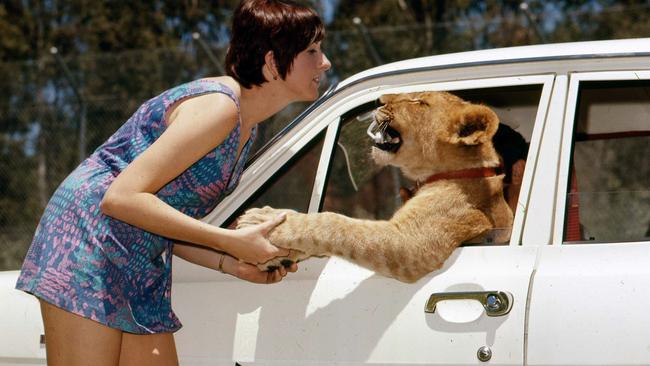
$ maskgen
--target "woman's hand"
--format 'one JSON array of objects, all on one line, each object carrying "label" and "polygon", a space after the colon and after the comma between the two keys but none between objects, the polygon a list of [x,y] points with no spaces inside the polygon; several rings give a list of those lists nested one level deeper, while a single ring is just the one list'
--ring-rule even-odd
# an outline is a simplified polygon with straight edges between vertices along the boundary
[{"label": "woman's hand", "polygon": [[271,244],[268,238],[270,231],[285,220],[286,214],[283,213],[272,219],[263,223],[234,230],[232,233],[234,241],[233,245],[229,246],[227,250],[228,253],[244,262],[252,264],[264,263],[276,257],[289,255],[289,249],[279,248]]},{"label": "woman's hand", "polygon": [[295,272],[299,269],[296,263],[287,268],[282,267],[273,271],[268,272],[259,270],[256,266],[246,263],[240,262],[236,259],[230,256],[224,254],[224,260],[222,264],[222,269],[224,273],[230,274],[236,277],[253,283],[266,284],[270,284],[279,282],[286,276],[288,272]]}]

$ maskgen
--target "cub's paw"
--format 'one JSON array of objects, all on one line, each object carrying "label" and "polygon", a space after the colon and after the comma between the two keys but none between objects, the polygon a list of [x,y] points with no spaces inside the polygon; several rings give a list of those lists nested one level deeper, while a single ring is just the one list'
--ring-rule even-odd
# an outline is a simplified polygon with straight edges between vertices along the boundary
[{"label": "cub's paw", "polygon": [[277,209],[267,206],[261,208],[253,208],[248,210],[241,216],[237,220],[237,229],[245,227],[259,224],[270,220],[275,218],[279,215],[284,212],[288,214],[292,213],[296,213],[296,211],[288,209]]},{"label": "cub's paw", "polygon": [[289,268],[293,263],[297,263],[311,256],[301,251],[295,250],[291,250],[289,256],[283,257],[277,257],[265,263],[258,264],[257,267],[262,271],[272,271],[282,267]]}]

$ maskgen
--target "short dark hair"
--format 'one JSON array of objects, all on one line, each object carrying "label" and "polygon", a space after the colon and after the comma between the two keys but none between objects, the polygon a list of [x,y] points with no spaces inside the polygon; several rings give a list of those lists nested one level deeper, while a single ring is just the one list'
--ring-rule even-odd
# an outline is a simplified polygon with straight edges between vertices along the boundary
[{"label": "short dark hair", "polygon": [[263,75],[262,68],[265,62],[264,57],[268,51],[272,50],[280,78],[284,79],[291,69],[295,57],[312,43],[321,41],[324,37],[324,26],[318,14],[312,9],[290,0],[243,0],[236,9],[233,18],[230,43],[226,57],[226,72],[246,88],[251,88],[253,84],[259,86],[267,81]]},{"label": "short dark hair", "polygon": [[522,135],[511,127],[503,123],[500,123],[496,132],[492,139],[493,145],[498,154],[502,157],[503,161],[505,177],[503,182],[510,183],[512,178],[512,166],[519,160],[524,160],[527,158],[528,150],[528,144]]}]

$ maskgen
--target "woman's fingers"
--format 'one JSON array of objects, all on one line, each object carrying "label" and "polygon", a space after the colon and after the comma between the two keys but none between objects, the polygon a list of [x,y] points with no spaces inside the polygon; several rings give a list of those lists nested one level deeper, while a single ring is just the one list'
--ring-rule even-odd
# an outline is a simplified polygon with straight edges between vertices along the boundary
[{"label": "woman's fingers", "polygon": [[286,213],[283,212],[278,215],[274,218],[265,222],[260,224],[264,229],[266,235],[267,234],[274,228],[283,222],[286,218]]},{"label": "woman's fingers", "polygon": [[[271,230],[283,222],[286,218],[286,213],[283,212],[276,216],[276,217],[261,224],[263,236],[264,235],[266,239]],[[265,260],[269,260],[275,257],[282,256],[289,256],[289,250],[287,249],[277,247],[269,241],[273,248],[273,249],[268,253],[270,257]]]},{"label": "woman's fingers", "polygon": [[278,269],[279,271],[281,276],[284,277],[287,275],[287,271],[285,267],[283,266],[282,266]]},{"label": "woman's fingers", "polygon": [[237,262],[238,269],[232,274],[239,278],[250,282],[262,284],[271,284],[280,282],[289,272],[295,272],[297,268],[296,264],[288,269],[281,268],[273,271],[261,271],[255,266],[245,263]]},{"label": "woman's fingers", "polygon": [[[280,282],[284,276],[281,273],[279,269],[277,269],[269,273],[269,274],[270,281],[266,283],[270,283],[268,284]],[[286,276],[286,272],[285,270],[285,274]]]},{"label": "woman's fingers", "polygon": [[290,252],[290,250],[288,249],[276,247],[274,246],[276,248],[275,252],[269,260],[274,258],[277,257],[285,257],[289,256]]}]

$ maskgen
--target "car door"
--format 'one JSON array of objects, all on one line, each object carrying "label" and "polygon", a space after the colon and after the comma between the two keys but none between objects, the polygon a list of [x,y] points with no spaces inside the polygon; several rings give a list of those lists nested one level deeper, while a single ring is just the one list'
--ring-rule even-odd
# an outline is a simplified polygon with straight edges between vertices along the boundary
[{"label": "car door", "polygon": [[[546,201],[546,208],[555,206],[555,216],[551,215],[551,245],[542,246],[532,285],[528,331],[527,365],[650,365],[650,280],[650,138],[650,70],[610,72],[574,73],[569,76],[566,112],[562,118],[552,118],[553,129],[549,133],[549,144],[542,146],[541,154],[557,158],[559,163],[557,196],[542,196],[543,192],[533,192],[532,201]],[[535,245],[542,235],[531,225],[531,232],[524,234],[524,245]]]},{"label": "car door", "polygon": [[[529,283],[538,248],[520,246],[522,230],[533,169],[524,169],[519,199],[512,202],[517,215],[509,243],[486,243],[461,246],[455,251],[442,268],[411,285],[383,277],[339,258],[312,258],[300,264],[300,270],[274,286],[251,285],[219,274],[209,273],[182,263],[175,271],[174,305],[186,327],[176,335],[181,362],[189,364],[248,365],[419,365],[423,364],[474,365],[488,361],[492,364],[521,365],[524,360],[524,334]],[[333,211],[361,218],[387,218],[400,205],[398,187],[410,184],[394,169],[378,168],[368,159],[369,139],[366,135],[370,114],[381,94],[428,90],[448,90],[468,100],[490,104],[502,121],[526,141],[528,152],[521,157],[526,166],[535,166],[554,78],[545,75],[386,86],[363,89],[363,84],[339,96],[335,95],[252,163],[243,176],[240,189],[222,203],[208,221],[226,226],[247,208],[268,205],[294,209],[304,212]]]}]

